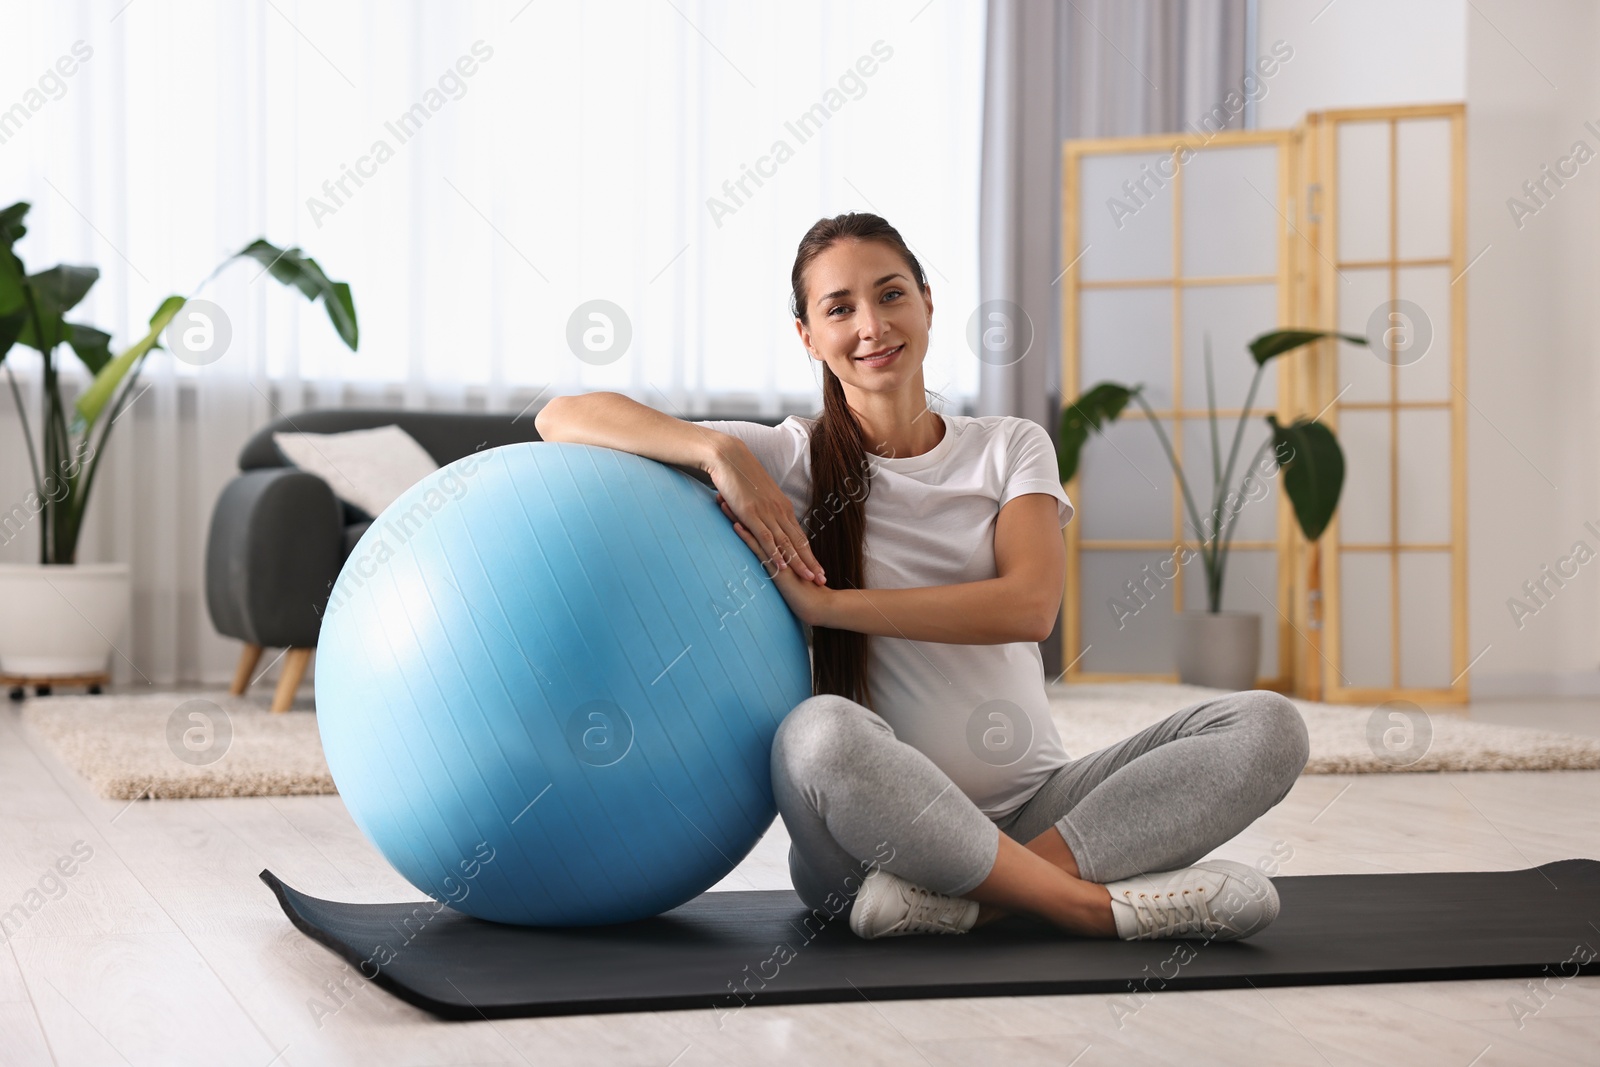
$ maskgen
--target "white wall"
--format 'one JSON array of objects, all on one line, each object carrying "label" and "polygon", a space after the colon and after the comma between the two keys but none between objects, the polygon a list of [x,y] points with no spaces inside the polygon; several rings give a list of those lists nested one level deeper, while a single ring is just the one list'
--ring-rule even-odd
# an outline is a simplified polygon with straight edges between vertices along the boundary
[{"label": "white wall", "polygon": [[1462,100],[1466,90],[1467,2],[1461,0],[1293,0],[1258,0],[1258,55],[1268,52],[1275,41],[1284,40],[1295,53],[1267,83],[1268,92],[1257,104],[1258,127],[1292,126],[1305,112],[1330,108]]},{"label": "white wall", "polygon": [[1470,655],[1488,650],[1472,670],[1474,696],[1600,692],[1600,554],[1518,627],[1507,603],[1524,585],[1582,541],[1599,554],[1600,510],[1600,395],[1591,312],[1600,294],[1595,248],[1600,238],[1600,157],[1586,165],[1518,228],[1506,204],[1546,164],[1554,165],[1581,139],[1599,154],[1600,109],[1594,66],[1600,43],[1600,11],[1584,0],[1552,0],[1531,10],[1511,0],[1333,0],[1259,0],[1258,53],[1282,39],[1295,49],[1258,105],[1258,126],[1291,126],[1307,111],[1339,107],[1466,100],[1467,106],[1468,257],[1483,253],[1460,283],[1468,286],[1468,539]]},{"label": "white wall", "polygon": [[1468,16],[1467,58],[1469,246],[1474,254],[1489,248],[1469,274],[1469,394],[1476,406],[1470,421],[1472,628],[1474,649],[1493,645],[1476,670],[1475,692],[1600,692],[1600,557],[1588,563],[1518,630],[1506,601],[1581,540],[1600,553],[1600,537],[1584,528],[1585,521],[1600,529],[1600,405],[1597,401],[1594,312],[1600,287],[1595,249],[1600,237],[1600,160],[1590,161],[1518,229],[1506,204],[1546,164],[1554,165],[1580,139],[1600,153],[1600,136],[1583,125],[1600,119],[1595,63],[1600,44],[1600,14],[1589,0],[1546,0],[1531,18],[1529,5],[1508,0],[1474,0]]}]

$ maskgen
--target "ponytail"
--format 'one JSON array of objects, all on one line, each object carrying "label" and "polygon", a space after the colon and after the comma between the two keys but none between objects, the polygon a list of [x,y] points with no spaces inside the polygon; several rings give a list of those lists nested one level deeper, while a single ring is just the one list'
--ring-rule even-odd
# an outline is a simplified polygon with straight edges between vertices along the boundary
[{"label": "ponytail", "polygon": [[[864,588],[865,499],[870,492],[870,476],[859,424],[848,409],[841,381],[824,363],[823,368],[823,409],[810,437],[812,487],[809,515],[822,517],[819,529],[808,533],[814,553],[836,589]],[[856,631],[813,627],[813,693],[839,694],[870,708],[868,689],[868,635]],[[822,504],[831,496],[843,503],[837,516]],[[859,477],[866,491],[850,492],[844,483]]]}]

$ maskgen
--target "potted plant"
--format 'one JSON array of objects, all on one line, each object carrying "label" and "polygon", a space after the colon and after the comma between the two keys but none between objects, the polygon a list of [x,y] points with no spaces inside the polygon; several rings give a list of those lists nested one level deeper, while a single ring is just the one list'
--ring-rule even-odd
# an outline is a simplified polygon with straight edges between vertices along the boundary
[{"label": "potted plant", "polygon": [[[17,538],[36,522],[39,539],[38,564],[0,564],[0,672],[38,684],[105,677],[111,651],[127,627],[130,598],[128,566],[124,563],[77,563],[78,543],[95,478],[115,421],[133,397],[143,364],[192,297],[168,296],[156,310],[143,337],[113,356],[110,335],[92,326],[66,321],[99,277],[95,267],[60,265],[29,275],[14,247],[26,232],[24,221],[30,205],[21,201],[0,211],[0,356],[22,424],[32,476],[33,490],[15,504],[0,503],[0,544]],[[329,280],[318,265],[295,248],[281,250],[259,239],[220,263],[200,288],[236,258],[252,258],[277,280],[298,289],[310,300],[322,299],[338,335],[353,351],[358,345],[358,328],[349,285]],[[37,450],[23,399],[6,356],[18,344],[37,350],[42,358],[41,434]],[[70,348],[92,377],[73,402],[70,422],[64,397],[69,378],[57,361],[62,348]]]},{"label": "potted plant", "polygon": [[1199,554],[1206,573],[1207,610],[1179,612],[1176,646],[1180,682],[1238,691],[1255,687],[1261,635],[1260,612],[1223,612],[1220,607],[1227,556],[1236,518],[1264,452],[1271,450],[1303,536],[1315,544],[1336,510],[1344,474],[1344,457],[1332,430],[1314,419],[1299,419],[1284,427],[1271,412],[1264,416],[1272,431],[1245,473],[1237,496],[1229,488],[1248,416],[1267,362],[1312,342],[1335,336],[1354,344],[1366,345],[1366,338],[1328,331],[1278,330],[1259,335],[1247,345],[1257,365],[1235,431],[1225,468],[1222,463],[1209,340],[1204,351],[1214,490],[1207,520],[1203,522],[1191,490],[1162,425],[1143,396],[1144,384],[1128,386],[1104,380],[1086,391],[1062,412],[1058,442],[1058,466],[1063,485],[1074,478],[1088,433],[1117,418],[1131,399],[1143,407],[1177,477],[1186,509],[1200,544]]}]

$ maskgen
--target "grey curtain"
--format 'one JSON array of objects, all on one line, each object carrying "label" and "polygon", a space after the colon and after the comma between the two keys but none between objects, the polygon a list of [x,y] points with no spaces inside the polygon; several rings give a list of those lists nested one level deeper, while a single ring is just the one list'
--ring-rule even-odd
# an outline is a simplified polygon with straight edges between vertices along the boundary
[{"label": "grey curtain", "polygon": [[[1005,301],[1020,308],[1032,326],[1032,346],[1015,362],[985,361],[980,368],[978,413],[1017,415],[1036,420],[1054,435],[1060,401],[1060,291],[1057,281],[1066,264],[1061,255],[1061,142],[1074,138],[1125,136],[1193,129],[1233,92],[1241,91],[1254,15],[1252,0],[988,0],[980,202],[980,300]],[[1047,678],[1062,671],[1059,631],[1042,644]]]}]

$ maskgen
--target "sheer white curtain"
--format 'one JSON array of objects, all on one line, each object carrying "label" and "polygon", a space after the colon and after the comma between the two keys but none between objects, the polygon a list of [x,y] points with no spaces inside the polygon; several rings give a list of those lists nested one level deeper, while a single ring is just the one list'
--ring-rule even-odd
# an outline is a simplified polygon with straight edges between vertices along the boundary
[{"label": "sheer white curtain", "polygon": [[[256,237],[300,247],[352,287],[362,330],[359,353],[343,349],[323,313],[241,261],[200,291],[228,314],[234,339],[222,360],[197,368],[159,352],[145,365],[144,392],[119,421],[95,493],[79,559],[127,560],[134,566],[134,628],[115,659],[118,681],[225,680],[237,650],[210,631],[199,566],[212,505],[249,433],[273,417],[311,407],[374,405],[519,411],[556,393],[615,388],[672,414],[813,411],[820,378],[796,341],[787,307],[789,270],[800,235],[820,215],[873,210],[898,226],[929,272],[937,311],[925,379],[958,410],[970,410],[979,373],[965,330],[977,300],[977,217],[984,6],[943,0],[753,4],[699,0],[434,4],[344,0],[248,0],[224,5],[173,0],[108,0],[92,3],[15,5],[0,36],[0,200],[34,204],[20,251],[31,271],[62,262],[98,265],[102,278],[76,317],[129,342],[168,293],[192,295],[215,264]],[[575,310],[596,299],[619,307],[632,336],[625,351],[577,358],[567,340]],[[29,491],[25,449],[8,388],[0,393],[0,493],[7,504]],[[9,358],[37,432],[38,358],[18,349]],[[0,561],[36,558],[36,535],[0,546]]]}]

